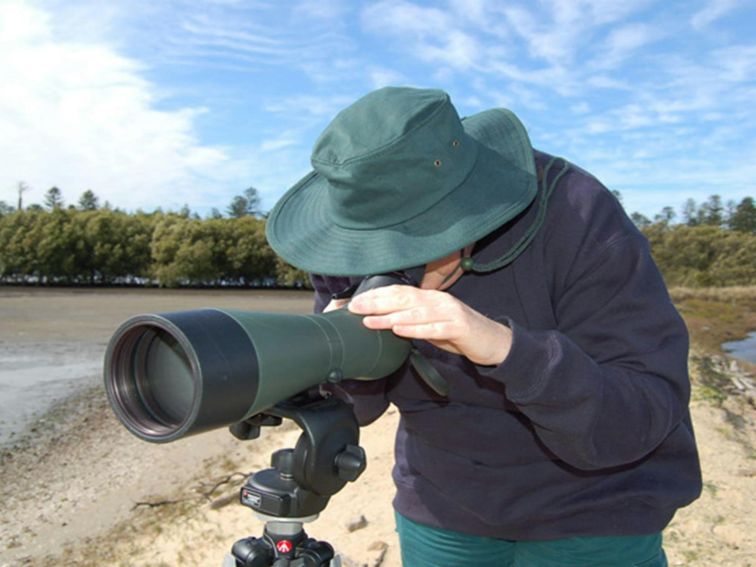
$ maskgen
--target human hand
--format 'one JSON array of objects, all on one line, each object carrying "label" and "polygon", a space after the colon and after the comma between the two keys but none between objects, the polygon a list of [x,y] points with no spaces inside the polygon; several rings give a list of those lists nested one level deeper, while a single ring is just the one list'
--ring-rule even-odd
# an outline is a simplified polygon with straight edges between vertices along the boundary
[{"label": "human hand", "polygon": [[402,285],[392,285],[371,290],[354,297],[348,304],[349,311],[356,314],[365,315],[363,322],[366,327],[373,329],[389,329],[401,337],[426,340],[438,348],[467,357],[473,363],[481,365],[497,365],[505,360],[511,348],[512,334],[509,328],[484,316],[446,292],[423,289]]}]

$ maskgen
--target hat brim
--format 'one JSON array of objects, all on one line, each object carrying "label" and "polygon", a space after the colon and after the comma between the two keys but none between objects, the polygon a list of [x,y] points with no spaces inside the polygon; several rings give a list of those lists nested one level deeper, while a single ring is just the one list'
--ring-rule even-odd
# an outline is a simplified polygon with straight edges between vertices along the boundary
[{"label": "hat brim", "polygon": [[422,265],[447,255],[483,237],[513,218],[531,203],[537,192],[537,181],[532,147],[524,127],[514,114],[504,109],[491,109],[463,119],[464,131],[480,144],[478,157],[470,174],[461,184],[426,211],[396,226],[372,230],[344,228],[335,223],[330,216],[328,181],[314,171],[302,179],[281,198],[269,215],[266,227],[266,236],[271,247],[288,263],[307,272],[330,275],[359,276],[388,272]]}]

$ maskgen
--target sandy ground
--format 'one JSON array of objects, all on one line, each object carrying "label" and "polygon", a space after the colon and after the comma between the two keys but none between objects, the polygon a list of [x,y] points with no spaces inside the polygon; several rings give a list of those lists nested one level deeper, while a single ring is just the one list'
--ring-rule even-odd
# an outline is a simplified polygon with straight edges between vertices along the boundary
[{"label": "sandy ground", "polygon": [[[266,429],[258,441],[238,442],[223,429],[166,445],[147,444],[131,436],[112,416],[100,387],[94,387],[67,398],[0,454],[0,566],[35,565],[218,566],[236,539],[262,533],[262,523],[235,500],[245,474],[267,467],[271,451],[294,445],[299,432],[292,424]],[[746,396],[734,394],[719,404],[700,394],[692,405],[706,483],[701,499],[679,513],[664,535],[671,565],[748,567],[756,564],[756,545],[753,497],[756,487],[756,410]],[[103,292],[21,291],[0,288],[0,344],[43,349],[52,342],[80,349],[83,343],[103,350],[107,339],[122,318],[141,312],[219,306],[274,311],[309,312],[309,294],[273,292],[149,292],[116,290]],[[368,455],[368,469],[360,479],[337,494],[319,519],[305,527],[311,536],[329,541],[345,556],[345,565],[400,566],[398,544],[393,528],[391,469],[393,438],[398,416],[392,408],[381,420],[361,431],[361,443]],[[360,515],[366,519],[366,526],[349,531]]]}]

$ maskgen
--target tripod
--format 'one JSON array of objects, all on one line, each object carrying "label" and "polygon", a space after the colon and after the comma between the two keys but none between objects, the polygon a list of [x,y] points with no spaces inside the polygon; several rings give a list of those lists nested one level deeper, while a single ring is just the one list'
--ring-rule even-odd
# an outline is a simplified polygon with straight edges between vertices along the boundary
[{"label": "tripod", "polygon": [[366,468],[365,452],[359,445],[359,428],[351,407],[336,397],[312,400],[304,397],[283,402],[263,413],[231,427],[231,432],[239,439],[254,439],[259,436],[261,426],[279,425],[283,418],[291,419],[303,430],[294,449],[281,449],[272,455],[271,468],[256,472],[248,478],[241,490],[241,503],[253,509],[266,523],[262,537],[249,537],[236,541],[224,560],[223,567],[340,567],[341,562],[328,542],[310,539],[302,527],[304,523],[315,520],[327,504],[331,496],[341,490],[347,481],[355,481]]}]

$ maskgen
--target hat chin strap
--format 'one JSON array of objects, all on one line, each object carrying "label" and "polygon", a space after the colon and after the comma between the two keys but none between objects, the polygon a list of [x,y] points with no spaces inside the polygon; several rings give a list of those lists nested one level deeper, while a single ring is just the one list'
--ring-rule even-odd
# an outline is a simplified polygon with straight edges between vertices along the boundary
[{"label": "hat chin strap", "polygon": [[[461,268],[466,272],[472,272],[484,273],[493,271],[512,263],[529,245],[544,222],[549,198],[562,178],[570,170],[570,164],[562,158],[554,157],[545,166],[539,185],[540,193],[536,218],[516,244],[502,256],[492,262],[479,264],[470,256],[463,257],[460,263]],[[546,183],[552,166],[558,161],[562,162],[561,168],[550,183]]]}]

